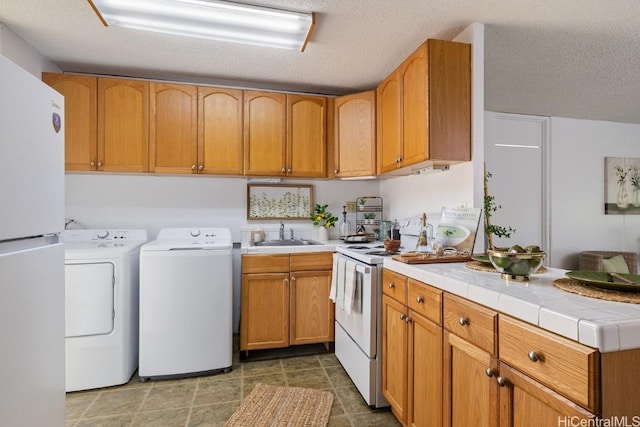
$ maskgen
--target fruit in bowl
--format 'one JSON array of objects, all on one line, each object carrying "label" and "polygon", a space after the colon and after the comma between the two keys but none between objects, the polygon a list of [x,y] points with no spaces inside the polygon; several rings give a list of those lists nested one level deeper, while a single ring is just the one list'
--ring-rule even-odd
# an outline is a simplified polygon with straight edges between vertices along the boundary
[{"label": "fruit in bowl", "polygon": [[503,278],[511,278],[517,280],[528,280],[530,274],[535,273],[540,267],[546,255],[537,245],[531,245],[524,248],[518,245],[515,245],[509,248],[500,248],[500,250],[490,250],[487,252],[491,263],[502,275]]}]

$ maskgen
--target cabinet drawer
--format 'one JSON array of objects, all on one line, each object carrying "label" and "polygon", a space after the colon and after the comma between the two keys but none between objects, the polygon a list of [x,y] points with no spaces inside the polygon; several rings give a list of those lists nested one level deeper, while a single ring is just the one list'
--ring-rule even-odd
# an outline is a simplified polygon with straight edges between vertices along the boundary
[{"label": "cabinet drawer", "polygon": [[289,254],[256,254],[252,255],[242,255],[242,274],[253,273],[278,273],[282,272],[287,273],[289,272]]},{"label": "cabinet drawer", "polygon": [[408,302],[407,304],[410,309],[418,313],[437,324],[441,326],[442,302],[442,291],[420,282],[413,279],[408,279]]},{"label": "cabinet drawer", "polygon": [[332,270],[333,260],[333,252],[313,252],[311,253],[302,253],[290,254],[290,271],[307,271],[328,270]]},{"label": "cabinet drawer", "polygon": [[387,295],[402,304],[406,304],[407,288],[407,277],[401,274],[385,269],[382,275],[382,288],[383,294]]},{"label": "cabinet drawer", "polygon": [[497,354],[497,312],[450,294],[445,293],[443,300],[443,322],[445,329],[484,350],[491,354]]},{"label": "cabinet drawer", "polygon": [[526,323],[504,316],[500,316],[499,323],[499,337],[500,359],[506,363],[568,398],[594,412],[598,411],[598,404],[599,354],[597,350],[556,335]]}]

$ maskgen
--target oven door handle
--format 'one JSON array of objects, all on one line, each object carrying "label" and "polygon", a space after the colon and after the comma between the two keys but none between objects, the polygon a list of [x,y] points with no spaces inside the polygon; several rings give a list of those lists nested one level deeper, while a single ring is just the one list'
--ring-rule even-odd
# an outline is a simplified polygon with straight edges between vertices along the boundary
[{"label": "oven door handle", "polygon": [[357,264],[356,267],[356,271],[365,274],[371,274],[371,268],[367,266],[362,266],[364,265]]}]

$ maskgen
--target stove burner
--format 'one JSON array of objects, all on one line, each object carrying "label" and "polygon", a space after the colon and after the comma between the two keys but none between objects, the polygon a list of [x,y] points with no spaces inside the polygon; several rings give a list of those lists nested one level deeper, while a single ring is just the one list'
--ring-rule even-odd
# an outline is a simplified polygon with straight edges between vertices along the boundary
[{"label": "stove burner", "polygon": [[370,249],[370,247],[368,246],[363,246],[356,245],[352,246],[347,246],[347,249],[355,249],[353,250],[362,249]]},{"label": "stove burner", "polygon": [[371,251],[365,253],[366,255],[383,256],[391,256],[396,254],[396,252],[388,251]]}]

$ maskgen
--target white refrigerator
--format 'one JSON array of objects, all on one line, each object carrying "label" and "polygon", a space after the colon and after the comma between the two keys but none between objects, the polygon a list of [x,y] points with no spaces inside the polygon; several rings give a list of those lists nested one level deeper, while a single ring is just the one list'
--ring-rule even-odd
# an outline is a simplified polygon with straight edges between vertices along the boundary
[{"label": "white refrigerator", "polygon": [[64,100],[61,95],[0,54],[0,420],[0,424],[15,427],[31,427],[40,426],[61,427],[65,426],[64,293],[64,249],[57,237],[64,227]]}]

